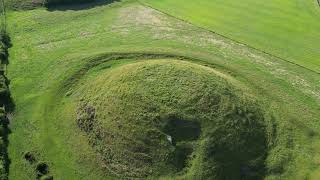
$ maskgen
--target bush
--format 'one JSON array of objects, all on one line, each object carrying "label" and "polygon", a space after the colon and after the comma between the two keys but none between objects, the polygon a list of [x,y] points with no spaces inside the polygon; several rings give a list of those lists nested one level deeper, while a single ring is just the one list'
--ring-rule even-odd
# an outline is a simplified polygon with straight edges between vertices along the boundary
[{"label": "bush", "polygon": [[7,132],[6,113],[6,108],[8,104],[10,101],[10,94],[8,86],[8,80],[6,77],[4,72],[5,70],[4,66],[8,64],[8,49],[12,46],[10,42],[10,38],[8,34],[3,27],[0,31],[0,121],[0,174],[0,180],[4,180],[8,179],[7,173],[8,173],[6,168],[8,163],[7,161],[8,157],[7,152],[7,144],[5,143],[7,140]]},{"label": "bush", "polygon": [[47,0],[46,4],[49,6],[52,5],[56,5],[71,4],[75,4],[84,3],[93,2],[96,0]]},{"label": "bush", "polygon": [[5,4],[7,9],[14,10],[29,10],[37,8],[35,7],[40,7],[44,5],[44,1],[46,0],[5,0]]}]

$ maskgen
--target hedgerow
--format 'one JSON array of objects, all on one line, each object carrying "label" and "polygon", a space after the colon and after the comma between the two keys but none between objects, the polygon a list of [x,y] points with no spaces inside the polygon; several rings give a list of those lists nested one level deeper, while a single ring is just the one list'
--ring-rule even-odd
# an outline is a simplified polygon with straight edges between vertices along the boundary
[{"label": "hedgerow", "polygon": [[69,4],[84,3],[89,2],[93,2],[96,0],[46,0],[46,4],[49,5],[56,5]]},{"label": "hedgerow", "polygon": [[97,0],[8,0],[4,3],[7,8],[13,10],[27,10],[34,9],[38,7],[42,7],[46,6],[47,7],[59,5],[76,4],[93,2]]},{"label": "hedgerow", "polygon": [[10,131],[8,127],[8,123],[9,123],[7,114],[13,110],[12,102],[10,93],[9,88],[9,81],[5,74],[6,67],[9,63],[8,59],[9,55],[8,50],[11,46],[9,35],[7,33],[5,27],[5,15],[4,4],[2,0],[1,7],[1,15],[2,21],[0,33],[0,180],[4,180],[8,179],[8,165],[9,165],[7,149],[8,141],[8,134]]}]

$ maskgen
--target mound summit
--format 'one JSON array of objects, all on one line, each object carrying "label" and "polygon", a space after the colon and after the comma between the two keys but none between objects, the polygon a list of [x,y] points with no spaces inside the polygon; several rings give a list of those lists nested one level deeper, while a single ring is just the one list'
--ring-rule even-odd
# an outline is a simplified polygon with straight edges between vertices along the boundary
[{"label": "mound summit", "polygon": [[229,83],[207,67],[187,62],[175,60],[151,60],[122,65],[105,71],[79,87],[76,93],[79,94],[79,103],[77,111],[77,125],[86,134],[91,145],[104,161],[103,165],[107,172],[111,173],[116,177],[134,178],[157,177],[188,177],[228,179],[236,179],[240,178],[255,179],[263,177],[265,172],[265,159],[267,158],[268,144],[271,140],[268,132],[264,114],[257,103],[239,92]]}]

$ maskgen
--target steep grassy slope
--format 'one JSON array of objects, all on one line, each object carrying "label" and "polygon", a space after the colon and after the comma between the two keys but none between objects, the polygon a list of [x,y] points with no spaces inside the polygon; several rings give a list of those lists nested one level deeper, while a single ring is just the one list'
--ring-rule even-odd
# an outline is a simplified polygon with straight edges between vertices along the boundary
[{"label": "steep grassy slope", "polygon": [[238,1],[230,0],[203,0],[199,1],[187,0],[140,0],[144,3],[169,14],[185,20],[199,26],[213,31],[261,50],[280,57],[315,71],[320,72],[320,52],[318,48],[320,45],[320,24],[319,20],[320,16],[320,9],[316,0],[285,0],[279,1],[275,0],[267,1],[245,0]]},{"label": "steep grassy slope", "polygon": [[[59,11],[48,11],[44,9],[38,9],[30,11],[10,12],[8,16],[9,23],[8,27],[14,46],[10,49],[11,59],[8,74],[10,78],[13,97],[16,104],[16,111],[10,125],[12,132],[9,139],[9,154],[11,161],[9,178],[19,180],[34,179],[37,164],[31,163],[25,155],[31,155],[39,162],[45,162],[55,179],[102,179],[111,178],[94,146],[88,140],[88,135],[78,127],[77,120],[79,100],[80,92],[88,92],[88,85],[85,78],[103,78],[103,74],[111,67],[115,70],[124,64],[141,60],[164,59],[179,59],[206,66],[215,71],[225,80],[232,84],[239,84],[243,92],[259,100],[261,108],[274,116],[276,138],[274,146],[269,151],[270,155],[265,161],[268,168],[266,172],[266,178],[273,179],[312,178],[317,179],[319,170],[319,159],[320,155],[317,150],[320,146],[318,135],[320,128],[318,124],[319,118],[320,88],[319,75],[310,71],[262,53],[202,29],[167,16],[133,1],[127,1],[103,6],[90,6],[84,9]],[[87,98],[87,102],[93,102],[92,98]],[[95,90],[102,89],[102,86],[97,86]],[[80,86],[87,91],[79,91]],[[96,101],[101,103],[105,101]]]},{"label": "steep grassy slope", "polygon": [[263,177],[269,167],[265,167],[265,162],[269,148],[273,145],[273,131],[274,125],[272,121],[259,107],[252,97],[246,97],[234,88],[224,80],[219,73],[210,68],[187,62],[169,59],[165,60],[147,60],[111,68],[98,73],[92,73],[80,83],[79,88],[73,88],[72,97],[78,99],[77,116],[77,124],[83,132],[87,134],[90,143],[100,155],[107,172],[117,177],[126,178],[165,177],[195,179],[237,179],[241,178],[248,179],[254,179]]}]

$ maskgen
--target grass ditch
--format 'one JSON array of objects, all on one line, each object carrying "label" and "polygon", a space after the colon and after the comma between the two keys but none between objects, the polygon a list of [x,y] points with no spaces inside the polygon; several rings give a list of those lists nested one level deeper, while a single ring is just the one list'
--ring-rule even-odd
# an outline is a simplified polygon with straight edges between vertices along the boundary
[{"label": "grass ditch", "polygon": [[196,61],[200,62],[202,61],[194,58],[193,58],[180,55],[169,54],[151,53],[142,53],[144,52],[138,53],[140,52],[133,53],[127,52],[129,53],[120,53],[114,52],[116,53],[110,53],[100,54],[96,56],[87,57],[88,61],[82,68],[73,73],[73,75],[64,80],[60,89],[62,91],[67,91],[75,84],[91,69],[103,63],[114,60],[122,60],[127,59],[134,60],[155,59],[162,59],[169,58],[181,60],[192,61]]}]

